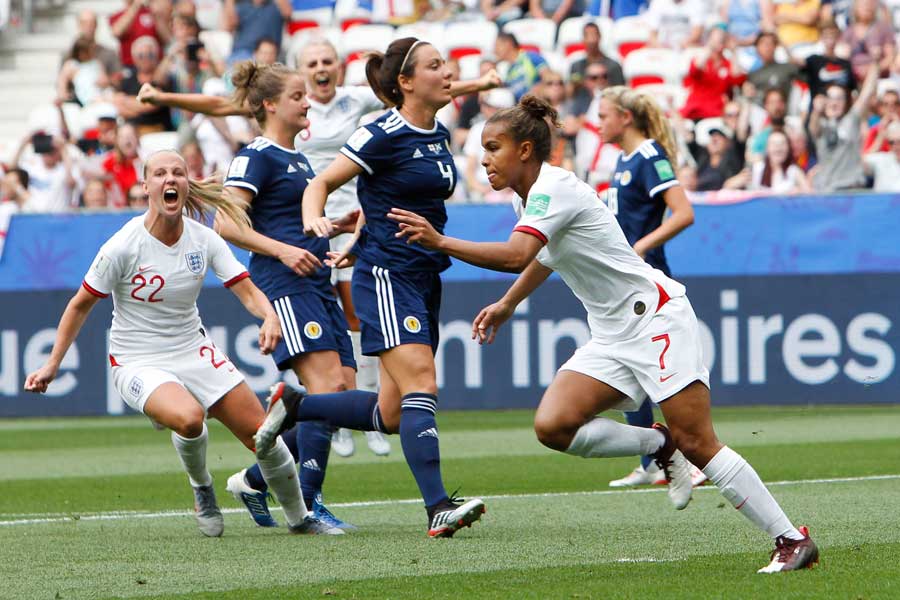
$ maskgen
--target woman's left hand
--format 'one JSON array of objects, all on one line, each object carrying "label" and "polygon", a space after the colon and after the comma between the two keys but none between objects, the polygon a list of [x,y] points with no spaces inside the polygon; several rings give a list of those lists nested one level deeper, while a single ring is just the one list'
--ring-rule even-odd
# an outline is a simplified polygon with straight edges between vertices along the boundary
[{"label": "woman's left hand", "polygon": [[332,221],[334,229],[330,237],[345,233],[355,233],[357,222],[359,218],[360,209],[356,209]]},{"label": "woman's left hand", "polygon": [[280,321],[276,313],[272,311],[267,316],[261,325],[259,331],[259,347],[262,354],[267,355],[272,353],[282,337]]},{"label": "woman's left hand", "polygon": [[406,238],[407,243],[418,243],[424,247],[434,249],[438,247],[443,236],[436,231],[427,219],[415,213],[401,209],[396,208],[392,208],[388,218],[397,222],[400,230],[394,236],[398,238]]}]

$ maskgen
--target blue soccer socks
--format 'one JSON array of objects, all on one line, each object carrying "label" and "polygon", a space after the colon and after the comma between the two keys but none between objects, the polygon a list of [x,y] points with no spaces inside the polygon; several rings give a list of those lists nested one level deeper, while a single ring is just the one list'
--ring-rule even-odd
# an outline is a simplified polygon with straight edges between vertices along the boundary
[{"label": "blue soccer socks", "polygon": [[447,499],[448,497],[442,481],[440,465],[439,439],[435,416],[436,411],[437,395],[422,393],[412,393],[403,397],[401,405],[400,435],[402,448],[408,464],[418,485],[427,508]]}]

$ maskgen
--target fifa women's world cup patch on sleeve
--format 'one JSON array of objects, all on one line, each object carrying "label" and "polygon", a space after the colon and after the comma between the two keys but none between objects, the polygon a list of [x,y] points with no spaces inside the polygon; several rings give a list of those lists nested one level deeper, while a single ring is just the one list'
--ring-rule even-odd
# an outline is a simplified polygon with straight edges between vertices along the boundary
[{"label": "fifa women's world cup patch on sleeve", "polygon": [[672,166],[669,160],[665,159],[654,161],[653,165],[660,180],[663,181],[675,178],[675,175]]}]

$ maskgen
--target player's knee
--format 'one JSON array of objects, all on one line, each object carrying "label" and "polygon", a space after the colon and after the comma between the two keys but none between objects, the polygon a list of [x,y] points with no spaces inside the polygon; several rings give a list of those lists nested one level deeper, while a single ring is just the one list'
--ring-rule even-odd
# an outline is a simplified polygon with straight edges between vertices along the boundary
[{"label": "player's knee", "polygon": [[538,440],[542,444],[552,449],[560,451],[565,451],[571,443],[572,433],[560,420],[550,415],[536,414],[534,424],[534,430]]},{"label": "player's knee", "polygon": [[701,432],[681,430],[677,429],[670,429],[676,446],[685,456],[691,462],[701,466],[705,465],[709,458],[714,455],[720,445],[714,434]]},{"label": "player's knee", "polygon": [[203,431],[204,419],[205,416],[203,410],[198,407],[195,409],[186,409],[174,417],[171,427],[177,434],[184,438],[195,438],[201,435]]}]

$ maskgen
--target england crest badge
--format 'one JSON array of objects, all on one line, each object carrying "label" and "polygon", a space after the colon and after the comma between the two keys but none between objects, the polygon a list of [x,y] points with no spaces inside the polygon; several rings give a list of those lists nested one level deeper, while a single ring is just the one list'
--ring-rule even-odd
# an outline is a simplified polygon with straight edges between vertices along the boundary
[{"label": "england crest badge", "polygon": [[195,251],[185,254],[187,265],[189,269],[192,273],[198,274],[202,272],[204,267],[204,259],[200,251]]}]

